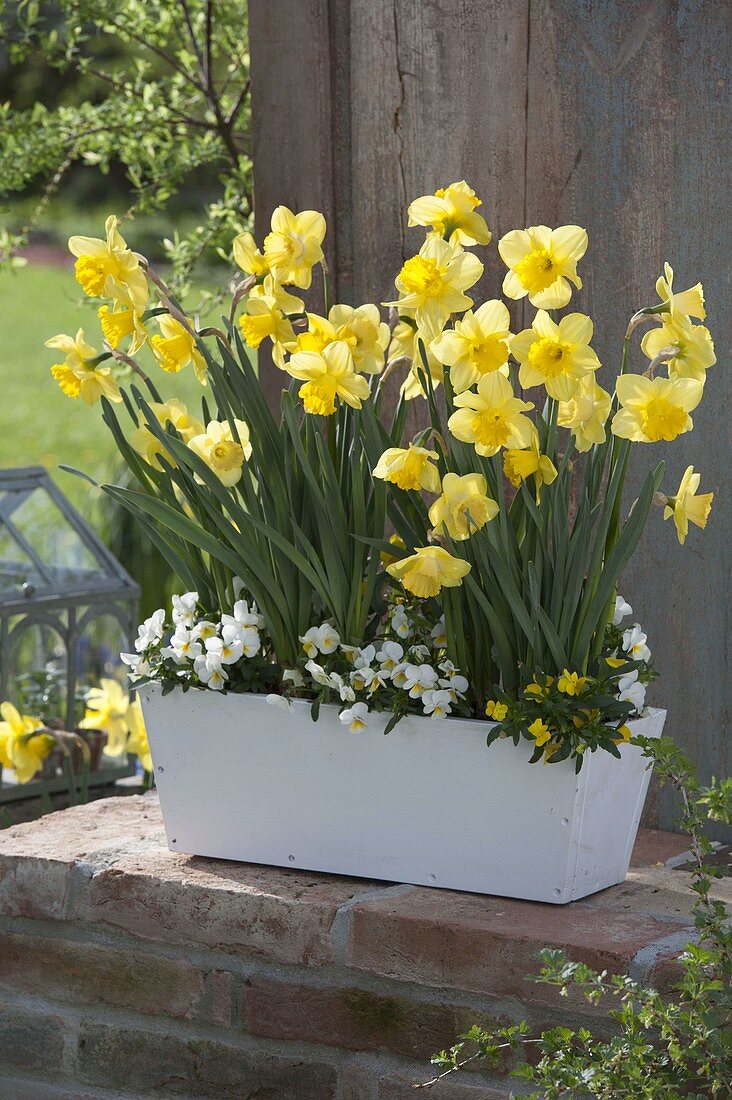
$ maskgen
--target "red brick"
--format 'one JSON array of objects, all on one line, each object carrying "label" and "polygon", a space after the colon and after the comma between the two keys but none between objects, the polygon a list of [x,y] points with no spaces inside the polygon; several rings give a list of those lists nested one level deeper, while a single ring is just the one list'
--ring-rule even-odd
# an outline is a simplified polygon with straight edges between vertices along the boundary
[{"label": "red brick", "polygon": [[[504,1089],[465,1081],[457,1076],[444,1080],[432,1086],[422,1094],[430,1100],[509,1100],[514,1094],[508,1086]],[[430,1076],[429,1068],[421,1075],[411,1075],[395,1074],[381,1080],[377,1086],[376,1100],[413,1100],[421,1094],[415,1091],[415,1085],[424,1083]]]},{"label": "red brick", "polygon": [[447,1003],[434,1003],[404,996],[385,995],[353,987],[321,986],[287,983],[258,976],[247,981],[241,990],[239,1010],[241,1026],[251,1035],[319,1043],[359,1051],[385,1051],[426,1060],[436,1051],[454,1042],[457,1035],[476,1023],[486,1027],[510,1021]]},{"label": "red brick", "polygon": [[202,993],[204,981],[202,972],[183,959],[178,960],[89,943],[42,936],[2,933],[0,937],[0,983],[17,991],[39,995],[62,1002],[103,1003],[134,1009],[144,1014],[162,1014],[173,1017],[184,1017],[192,1013]]},{"label": "red brick", "polygon": [[198,1037],[189,1037],[179,1032],[152,1032],[127,1028],[118,1028],[87,1021],[82,1026],[79,1040],[78,1075],[84,1083],[165,1097],[184,1095],[222,1100],[333,1100],[338,1075],[333,1067],[321,1061],[310,1061],[268,1052],[262,1047],[254,1051],[231,1044]]},{"label": "red brick", "polygon": [[674,926],[643,914],[611,910],[598,911],[580,902],[562,907],[444,891],[417,889],[408,895],[368,899],[353,907],[347,958],[352,967],[397,979],[500,995],[516,995],[526,1001],[545,1001],[547,989],[525,980],[539,971],[538,951],[545,946],[564,949],[572,959],[600,968],[622,973],[639,950],[668,935]]},{"label": "red brick", "polygon": [[0,1004],[0,1073],[15,1070],[31,1072],[57,1073],[63,1057],[65,1028],[61,1017],[31,1010],[10,1003]]}]

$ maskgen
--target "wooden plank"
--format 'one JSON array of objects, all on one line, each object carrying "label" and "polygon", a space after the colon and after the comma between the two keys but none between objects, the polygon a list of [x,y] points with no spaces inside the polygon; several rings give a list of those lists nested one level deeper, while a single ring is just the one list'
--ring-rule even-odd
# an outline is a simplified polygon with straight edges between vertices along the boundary
[{"label": "wooden plank", "polygon": [[[729,234],[729,104],[724,81],[729,55],[724,5],[694,5],[657,0],[605,3],[570,0],[533,0],[530,27],[526,210],[531,224],[577,222],[588,228],[591,249],[581,267],[585,288],[572,302],[596,320],[595,344],[604,364],[607,385],[617,371],[621,342],[628,318],[636,309],[655,301],[654,283],[665,259],[672,263],[680,288],[702,279],[707,292],[710,327],[723,363],[730,332],[724,306],[729,277],[727,238]],[[646,537],[622,587],[647,631],[661,677],[649,694],[650,702],[669,708],[667,730],[699,766],[702,779],[729,774],[726,752],[726,726],[730,703],[728,587],[732,515],[724,477],[729,453],[730,373],[719,365],[710,372],[705,398],[694,417],[695,432],[671,444],[634,448],[634,484],[652,462],[664,457],[668,468],[664,489],[673,492],[687,463],[703,471],[703,489],[716,491],[715,507],[707,531],[693,529],[684,547],[678,546],[672,524],[663,524],[660,511],[652,515]],[[677,809],[669,791],[660,793],[659,826],[671,828]],[[635,345],[631,370],[643,370],[648,363]]]}]

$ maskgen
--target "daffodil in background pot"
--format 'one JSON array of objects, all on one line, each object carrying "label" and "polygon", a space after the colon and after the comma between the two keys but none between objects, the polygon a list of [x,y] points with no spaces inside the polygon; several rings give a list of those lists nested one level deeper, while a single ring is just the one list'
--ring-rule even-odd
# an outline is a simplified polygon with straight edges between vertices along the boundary
[{"label": "daffodil in background pot", "polygon": [[[239,273],[222,323],[204,326],[187,314],[146,260],[129,249],[112,217],[104,240],[72,239],[77,278],[87,293],[100,298],[105,351],[56,337],[48,345],[69,351],[52,372],[69,397],[96,402],[139,487],[103,487],[135,516],[181,579],[183,592],[141,625],[134,652],[123,656],[142,699],[169,843],[177,851],[565,903],[624,878],[650,775],[634,735],[660,736],[665,712],[645,707],[646,686],[654,676],[648,640],[617,585],[653,510],[674,521],[680,542],[707,522],[712,498],[691,466],[675,493],[663,489],[663,462],[648,472],[635,499],[623,495],[631,451],[686,434],[715,358],[700,285],[679,293],[668,266],[657,284],[658,298],[631,317],[612,388],[602,387],[592,320],[576,308],[588,235],[577,225],[512,230],[497,242],[506,270],[501,296],[477,304],[473,294],[492,238],[474,191],[462,180],[411,203],[408,224],[425,228],[425,242],[396,275],[394,299],[380,306],[332,304],[322,248],[326,227],[319,213],[278,208],[261,247],[246,233],[231,245]],[[144,356],[168,375],[194,370],[203,389],[200,409],[159,393]],[[262,394],[252,356],[265,343],[282,378],[281,410],[274,416]],[[325,315],[308,311],[305,298],[318,266],[324,276]],[[508,303],[527,297],[534,310],[529,328],[513,332]],[[423,413],[417,433],[405,433],[410,401]]]}]

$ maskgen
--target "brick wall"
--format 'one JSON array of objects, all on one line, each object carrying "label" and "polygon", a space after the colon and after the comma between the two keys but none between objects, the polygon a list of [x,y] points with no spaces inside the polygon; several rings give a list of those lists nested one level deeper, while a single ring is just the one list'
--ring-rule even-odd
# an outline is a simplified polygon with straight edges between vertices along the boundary
[{"label": "brick wall", "polygon": [[[688,876],[663,865],[684,847],[683,838],[646,832],[640,836],[639,865],[623,885],[566,908],[187,857],[167,851],[155,795],[110,800],[68,810],[0,833],[0,1100],[89,1100],[93,1098],[204,1097],[255,1100],[406,1100],[431,1071],[427,1059],[472,1021],[513,1021],[527,1016],[536,1028],[601,1015],[584,1003],[560,1000],[552,990],[526,981],[536,967],[536,950],[551,943],[592,964],[667,982],[676,956],[690,936]],[[469,1073],[425,1093],[435,1100],[498,1100],[509,1096],[507,1061],[490,1076]]]}]

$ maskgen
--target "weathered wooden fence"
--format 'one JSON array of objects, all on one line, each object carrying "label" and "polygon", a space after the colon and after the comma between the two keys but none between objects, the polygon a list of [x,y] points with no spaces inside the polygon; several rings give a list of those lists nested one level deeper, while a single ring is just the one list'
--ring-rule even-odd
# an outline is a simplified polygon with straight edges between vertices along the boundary
[{"label": "weathered wooden fence", "polygon": [[[579,306],[596,320],[595,344],[603,362],[616,370],[622,336],[631,312],[655,300],[654,282],[664,260],[672,262],[680,286],[703,280],[720,363],[711,374],[693,434],[662,448],[672,486],[688,462],[703,470],[703,486],[717,494],[708,531],[693,532],[682,549],[658,512],[623,588],[648,634],[662,678],[652,698],[669,709],[668,727],[707,776],[727,774],[725,739],[730,696],[728,584],[731,535],[729,326],[729,129],[727,5],[706,0],[250,0],[256,212],[259,234],[266,232],[271,211],[278,203],[322,209],[329,222],[328,250],[339,299],[356,303],[392,298],[394,273],[418,246],[420,231],[405,228],[409,199],[465,177],[485,200],[483,211],[495,236],[528,224],[582,223],[591,237]],[[495,249],[489,249],[483,286],[495,294],[503,273]],[[669,828],[674,813],[670,796],[661,794],[658,820]],[[272,369],[272,390],[282,382]]]}]

